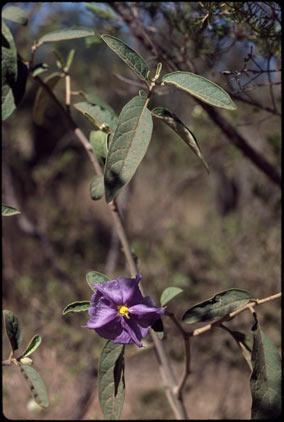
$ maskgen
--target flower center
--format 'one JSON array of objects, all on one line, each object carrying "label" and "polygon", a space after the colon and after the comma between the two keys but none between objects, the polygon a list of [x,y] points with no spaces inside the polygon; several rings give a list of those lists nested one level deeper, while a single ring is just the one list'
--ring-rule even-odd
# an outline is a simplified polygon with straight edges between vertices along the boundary
[{"label": "flower center", "polygon": [[130,318],[129,315],[129,310],[127,306],[125,305],[119,305],[117,306],[118,312],[119,314],[126,317],[126,318]]}]

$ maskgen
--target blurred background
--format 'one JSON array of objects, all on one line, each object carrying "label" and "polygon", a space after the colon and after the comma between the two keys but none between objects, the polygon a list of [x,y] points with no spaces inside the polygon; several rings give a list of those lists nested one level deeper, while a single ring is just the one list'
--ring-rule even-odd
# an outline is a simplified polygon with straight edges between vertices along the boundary
[{"label": "blurred background", "polygon": [[[154,71],[158,62],[163,62],[162,74],[178,70],[193,71],[217,83],[229,92],[238,107],[236,111],[207,108],[185,93],[168,88],[159,91],[150,104],[150,108],[165,106],[178,115],[196,136],[210,169],[209,175],[189,148],[162,122],[155,120],[151,144],[138,172],[118,198],[133,252],[137,257],[144,290],[158,305],[161,292],[168,286],[180,287],[185,291],[168,306],[179,318],[190,307],[222,290],[235,287],[247,290],[256,298],[264,298],[280,291],[281,259],[281,193],[280,186],[281,148],[280,70],[281,64],[281,17],[279,4],[272,2],[128,2],[118,3],[19,2],[6,4],[21,7],[29,16],[28,26],[21,26],[8,22],[21,57],[28,62],[34,41],[52,30],[81,26],[119,37],[142,55]],[[129,273],[104,200],[94,201],[90,199],[89,186],[94,173],[86,153],[53,104],[48,106],[41,126],[33,122],[33,106],[38,88],[36,82],[29,78],[23,103],[2,125],[2,201],[21,210],[22,214],[2,220],[3,308],[15,313],[23,324],[25,348],[33,334],[39,333],[44,340],[33,356],[34,364],[48,388],[50,407],[41,411],[34,403],[16,367],[5,367],[3,371],[3,412],[8,419],[103,419],[98,404],[96,379],[98,359],[105,340],[85,328],[88,313],[61,315],[65,305],[77,300],[90,300],[91,292],[86,282],[86,273],[98,270],[113,279]],[[246,419],[250,417],[249,369],[237,346],[224,330],[217,329],[192,340],[192,372],[186,384],[185,403],[190,419]],[[55,49],[65,60],[72,47],[76,52],[70,72],[73,104],[84,100],[79,92],[98,96],[117,112],[143,87],[133,73],[96,35],[89,38],[45,44],[36,51],[35,62],[48,64],[48,71],[40,75],[43,79],[56,70]],[[126,396],[121,419],[173,419],[174,415],[167,402],[150,337],[143,351],[132,345],[126,349]],[[280,350],[280,300],[257,307],[262,329]],[[166,347],[178,378],[183,372],[183,342],[170,322],[164,319]],[[244,313],[227,326],[249,333],[253,322],[250,313]],[[88,137],[94,126],[72,107],[72,117]],[[64,104],[65,94],[63,79],[53,91]],[[3,335],[3,360],[9,356],[8,339]]]}]

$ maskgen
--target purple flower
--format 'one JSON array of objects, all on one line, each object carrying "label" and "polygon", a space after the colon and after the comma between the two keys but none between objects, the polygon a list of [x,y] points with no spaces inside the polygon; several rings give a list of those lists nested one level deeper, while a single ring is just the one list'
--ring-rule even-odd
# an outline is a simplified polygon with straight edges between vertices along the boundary
[{"label": "purple flower", "polygon": [[142,297],[138,284],[142,277],[139,273],[135,278],[128,278],[120,277],[116,280],[107,281],[102,284],[94,284],[94,288],[96,289],[96,293],[92,295],[89,312],[90,319],[85,327],[93,329],[101,336],[117,343],[122,343],[126,344],[135,343],[137,346],[142,347],[141,339],[147,335],[150,327],[157,321],[164,312],[164,308],[157,308],[150,297]]}]

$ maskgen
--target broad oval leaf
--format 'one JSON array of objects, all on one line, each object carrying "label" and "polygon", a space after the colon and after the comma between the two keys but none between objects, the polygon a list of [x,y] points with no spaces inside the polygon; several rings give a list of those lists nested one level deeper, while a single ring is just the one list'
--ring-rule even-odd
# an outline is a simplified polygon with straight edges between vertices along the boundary
[{"label": "broad oval leaf", "polygon": [[21,356],[21,358],[27,357],[28,356],[34,352],[39,346],[41,343],[42,339],[40,335],[36,335],[34,336],[33,336],[29,344],[24,352]]},{"label": "broad oval leaf", "polygon": [[124,369],[124,345],[115,343],[111,341],[107,341],[101,353],[98,368],[98,393],[100,406],[105,420],[118,420],[120,416],[124,402],[125,392]]},{"label": "broad oval leaf", "polygon": [[102,105],[85,102],[75,103],[74,106],[75,108],[87,117],[89,116],[92,118],[92,122],[100,129],[103,124],[107,124],[113,133],[117,126],[117,122],[118,120],[116,115],[108,108],[103,107]]},{"label": "broad oval leaf", "polygon": [[168,303],[178,295],[183,292],[183,289],[182,289],[178,287],[168,287],[162,292],[160,300],[161,306],[165,306]]},{"label": "broad oval leaf", "polygon": [[222,88],[218,85],[212,82],[206,78],[190,72],[178,71],[164,75],[162,79],[165,85],[173,86],[186,92],[213,106],[219,107],[231,110],[235,110],[237,107],[227,92]]},{"label": "broad oval leaf", "polygon": [[251,297],[250,293],[244,290],[238,289],[232,289],[226,290],[216,294],[211,298],[194,306],[187,311],[185,313],[182,318],[183,322],[188,323],[193,323],[213,320],[224,316],[230,313],[247,304]]},{"label": "broad oval leaf", "polygon": [[104,176],[102,175],[96,175],[92,178],[90,186],[90,195],[93,200],[97,200],[101,199],[104,195]]},{"label": "broad oval leaf", "polygon": [[7,6],[2,12],[2,18],[4,18],[15,23],[21,24],[22,25],[26,25],[28,21],[28,20],[27,16],[23,10],[18,7],[14,6]]},{"label": "broad oval leaf", "polygon": [[282,396],[281,390],[282,382],[282,368],[281,359],[277,349],[268,337],[263,332],[260,328],[257,320],[252,329],[253,337],[253,345],[251,357],[251,361],[253,369],[251,375],[250,382],[250,386],[252,397],[251,419],[266,419],[270,420],[275,419],[280,416],[281,412]]},{"label": "broad oval leaf", "polygon": [[95,293],[96,289],[92,286],[95,284],[101,284],[105,282],[111,280],[107,276],[99,272],[94,271],[90,271],[92,272],[87,273],[86,278],[88,284],[92,291],[93,290]]},{"label": "broad oval leaf", "polygon": [[151,113],[147,108],[147,99],[140,96],[136,96],[129,101],[123,108],[120,114],[117,127],[112,140],[106,160],[104,177],[106,201],[111,202],[125,184],[129,182],[135,173],[145,155],[151,139],[153,125]]},{"label": "broad oval leaf", "polygon": [[120,57],[137,76],[142,80],[146,81],[148,72],[149,72],[149,68],[147,64],[141,56],[134,50],[122,41],[114,36],[104,34],[100,36],[108,46],[110,48]]},{"label": "broad oval leaf", "polygon": [[21,212],[15,208],[14,207],[3,204],[2,205],[2,216],[10,216],[20,214]]},{"label": "broad oval leaf", "polygon": [[65,307],[62,313],[64,315],[70,312],[76,312],[87,311],[90,307],[90,301],[76,301],[71,303]]},{"label": "broad oval leaf", "polygon": [[37,404],[44,408],[47,408],[49,403],[48,401],[48,397],[46,388],[44,383],[42,379],[35,369],[28,365],[24,365],[20,364],[19,367],[22,374],[30,390],[33,397]]},{"label": "broad oval leaf", "polygon": [[13,352],[17,350],[20,346],[23,338],[22,329],[20,322],[17,316],[12,312],[8,310],[4,310],[3,312],[6,332],[11,345],[12,349]]},{"label": "broad oval leaf", "polygon": [[38,44],[41,44],[45,42],[55,42],[65,40],[75,39],[79,38],[83,38],[96,35],[94,31],[88,28],[82,28],[77,27],[73,28],[65,29],[55,31],[48,33],[43,36],[38,40]]},{"label": "broad oval leaf", "polygon": [[[12,86],[16,82],[18,75],[17,52],[13,36],[10,30],[3,20],[2,22],[2,37],[1,50],[2,58],[1,56],[2,84],[3,86],[7,84],[8,86]],[[3,104],[3,97],[2,102]]]},{"label": "broad oval leaf", "polygon": [[173,113],[165,107],[158,107],[150,111],[152,114],[163,121],[179,135],[201,161],[209,174],[209,169],[204,157],[201,151],[197,141],[194,135],[180,119]]},{"label": "broad oval leaf", "polygon": [[[49,95],[44,88],[40,87],[37,92],[34,103],[33,110],[33,118],[34,122],[38,125],[42,125],[44,120],[44,117],[47,106],[50,99]],[[53,90],[58,82],[61,78],[62,77],[61,73],[57,72],[54,72],[44,79],[45,84],[47,84],[51,90]]]}]

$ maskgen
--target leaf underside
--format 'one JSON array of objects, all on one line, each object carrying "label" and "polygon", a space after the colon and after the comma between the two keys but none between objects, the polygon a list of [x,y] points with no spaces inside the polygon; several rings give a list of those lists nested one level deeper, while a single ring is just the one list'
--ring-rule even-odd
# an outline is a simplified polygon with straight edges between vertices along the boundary
[{"label": "leaf underside", "polygon": [[20,322],[18,318],[13,312],[6,310],[3,311],[4,316],[5,326],[6,332],[11,345],[13,351],[15,351],[20,347],[23,338],[22,329]]},{"label": "leaf underside", "polygon": [[20,370],[30,390],[32,395],[37,404],[44,408],[47,408],[49,403],[48,402],[48,397],[46,388],[44,383],[42,379],[35,369],[30,366],[26,365],[19,365]]}]

